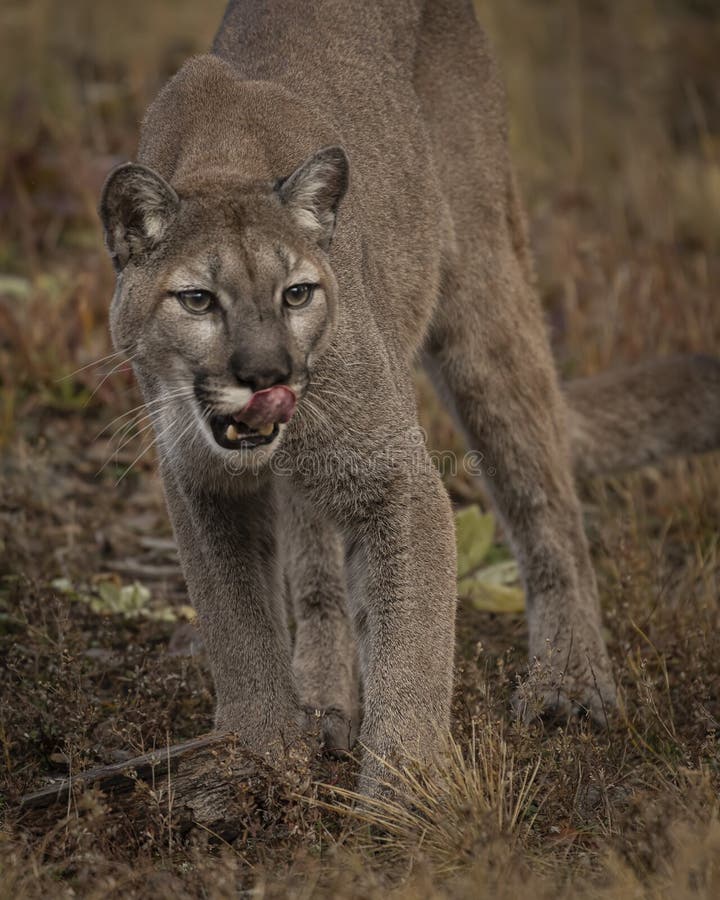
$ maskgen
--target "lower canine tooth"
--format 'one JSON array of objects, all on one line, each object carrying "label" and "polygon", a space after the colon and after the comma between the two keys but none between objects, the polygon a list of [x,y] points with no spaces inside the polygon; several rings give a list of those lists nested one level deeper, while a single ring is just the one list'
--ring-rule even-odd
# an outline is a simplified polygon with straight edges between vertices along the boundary
[{"label": "lower canine tooth", "polygon": [[237,441],[239,437],[239,433],[233,424],[229,424],[226,430],[225,436],[227,440],[233,441]]},{"label": "lower canine tooth", "polygon": [[272,432],[274,428],[274,424],[271,423],[267,425],[259,427],[257,430],[260,435],[265,436],[269,436]]}]

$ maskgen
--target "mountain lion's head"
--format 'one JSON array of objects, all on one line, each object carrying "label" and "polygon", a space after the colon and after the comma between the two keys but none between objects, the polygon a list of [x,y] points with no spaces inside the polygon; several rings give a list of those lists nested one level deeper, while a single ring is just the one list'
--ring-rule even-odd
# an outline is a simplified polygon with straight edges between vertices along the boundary
[{"label": "mountain lion's head", "polygon": [[129,162],[112,171],[103,190],[100,208],[107,243],[118,277],[110,315],[114,346],[128,353],[151,397],[155,416],[168,431],[195,428],[217,452],[240,450],[269,457],[307,384],[314,364],[332,336],[337,307],[336,284],[327,255],[335,226],[337,211],[348,184],[348,162],[342,148],[327,148],[316,153],[291,175],[274,183],[237,184],[213,177],[176,190],[150,168]]}]

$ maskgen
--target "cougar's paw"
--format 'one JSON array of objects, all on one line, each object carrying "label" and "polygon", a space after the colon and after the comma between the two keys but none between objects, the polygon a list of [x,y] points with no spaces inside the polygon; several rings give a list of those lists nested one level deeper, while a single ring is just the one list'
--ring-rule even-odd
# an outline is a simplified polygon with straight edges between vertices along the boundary
[{"label": "cougar's paw", "polygon": [[350,751],[355,741],[355,734],[356,728],[350,717],[340,707],[329,707],[322,709],[311,706],[305,706],[304,709],[306,730],[319,742],[325,753],[332,756],[342,757]]},{"label": "cougar's paw", "polygon": [[395,765],[388,765],[384,760],[364,755],[362,767],[357,786],[358,793],[363,798],[356,801],[356,805],[363,807],[370,813],[378,809],[378,803],[384,808],[386,804],[403,804],[406,800],[407,789],[398,777],[398,770]]},{"label": "cougar's paw", "polygon": [[405,816],[408,810],[420,810],[428,794],[437,797],[446,789],[445,774],[447,770],[447,759],[433,747],[432,756],[421,758],[415,755],[409,758],[396,746],[381,754],[363,748],[362,765],[358,780],[358,793],[363,797],[355,802],[367,812],[371,824],[375,813],[385,822],[392,820],[395,815]]},{"label": "cougar's paw", "polygon": [[598,725],[606,726],[617,707],[617,693],[607,657],[603,655],[595,664],[589,659],[575,661],[575,665],[561,667],[559,657],[554,655],[546,661],[535,659],[515,694],[513,704],[516,715],[525,722],[536,720],[563,720],[588,717]]},{"label": "cougar's paw", "polygon": [[273,721],[252,716],[253,707],[225,706],[216,710],[215,723],[215,731],[233,733],[247,750],[263,758],[273,766],[291,758],[311,757],[311,750],[307,735],[303,726],[303,716],[301,710],[289,709],[287,714]]}]

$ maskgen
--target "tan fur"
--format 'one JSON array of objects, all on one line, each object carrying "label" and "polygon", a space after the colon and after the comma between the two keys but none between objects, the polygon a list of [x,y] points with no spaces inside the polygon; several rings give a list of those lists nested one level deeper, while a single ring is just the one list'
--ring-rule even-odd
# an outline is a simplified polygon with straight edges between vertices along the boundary
[{"label": "tan fur", "polygon": [[[412,369],[419,352],[489,471],[488,485],[520,561],[527,590],[530,657],[538,662],[536,688],[543,708],[604,716],[615,702],[615,688],[601,633],[597,592],[571,469],[595,473],[604,465],[638,464],[670,452],[707,449],[717,443],[718,363],[687,360],[660,365],[662,391],[645,369],[567,387],[568,406],[558,383],[533,285],[523,217],[508,156],[505,99],[492,57],[467,0],[311,0],[307,2],[231,2],[211,54],[189,60],[153,102],[143,126],[138,166],[123,167],[109,177],[100,207],[119,276],[111,317],[115,346],[129,348],[145,397],[154,401],[165,489],[191,596],[200,614],[216,685],[218,726],[235,728],[255,750],[272,750],[300,735],[311,709],[325,710],[324,741],[333,748],[348,747],[358,723],[357,663],[362,681],[363,790],[374,791],[382,771],[375,757],[432,756],[449,722],[455,610],[454,534],[449,500],[418,436]],[[273,444],[237,455],[217,447],[202,420],[235,391],[280,382],[292,385],[300,397],[298,411]],[[170,294],[182,270],[216,295],[223,310],[202,319],[190,317]],[[302,314],[288,314],[277,298],[303,265],[317,273],[317,296]],[[281,559],[298,623],[293,661],[286,617]]]}]

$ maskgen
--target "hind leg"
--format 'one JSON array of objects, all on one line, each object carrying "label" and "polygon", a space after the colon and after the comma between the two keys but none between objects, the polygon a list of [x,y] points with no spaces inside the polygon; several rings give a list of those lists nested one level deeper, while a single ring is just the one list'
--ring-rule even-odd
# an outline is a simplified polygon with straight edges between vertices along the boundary
[{"label": "hind leg", "polygon": [[436,171],[447,206],[446,277],[434,319],[429,345],[434,369],[450,397],[472,447],[480,451],[494,475],[486,481],[513,542],[527,589],[530,654],[542,663],[537,692],[540,705],[568,710],[580,704],[600,719],[614,698],[614,685],[602,637],[595,581],[572,477],[565,428],[565,413],[537,300],[530,284],[530,263],[521,212],[509,166],[504,91],[484,35],[476,24],[471,0],[439,0],[425,5],[418,43],[415,85],[430,138],[435,148]]},{"label": "hind leg", "polygon": [[293,668],[301,703],[307,711],[308,725],[313,732],[319,726],[321,742],[330,752],[347,751],[353,745],[359,722],[359,697],[357,655],[355,640],[347,611],[344,545],[336,528],[326,517],[317,514],[308,502],[298,497],[292,497],[283,505],[283,528],[286,553],[286,574],[296,627]]},{"label": "hind leg", "polygon": [[519,695],[525,716],[549,709],[564,713],[584,708],[600,721],[614,703],[615,689],[602,634],[596,586],[572,475],[564,421],[563,403],[539,308],[508,230],[501,229],[491,244],[480,245],[472,261],[446,279],[433,325],[429,346],[430,372],[447,394],[472,447],[481,452],[487,485],[514,545],[526,585],[530,656],[535,672]]}]

